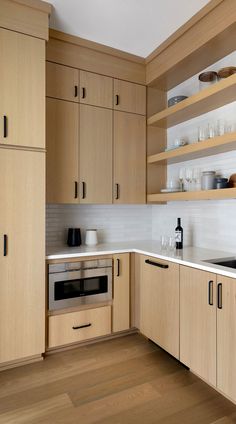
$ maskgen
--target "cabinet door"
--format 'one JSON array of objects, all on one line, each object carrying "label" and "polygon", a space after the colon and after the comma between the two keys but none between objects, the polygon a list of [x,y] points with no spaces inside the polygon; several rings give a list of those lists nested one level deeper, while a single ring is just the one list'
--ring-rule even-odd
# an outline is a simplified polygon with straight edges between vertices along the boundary
[{"label": "cabinet door", "polygon": [[140,331],[149,338],[175,357],[179,359],[179,265],[150,257],[142,256],[141,263],[141,292],[140,303],[141,307],[140,314]]},{"label": "cabinet door", "polygon": [[130,256],[127,252],[127,254],[113,255],[114,265],[113,290],[112,324],[113,332],[119,331],[126,330],[130,328]]},{"label": "cabinet door", "polygon": [[114,81],[114,109],[116,110],[134,113],[144,115],[146,114],[146,87],[144,86],[128,82],[116,79]]},{"label": "cabinet door", "polygon": [[225,394],[235,401],[236,401],[236,360],[235,362],[236,354],[236,280],[234,279],[221,276],[217,276],[218,290],[219,295],[217,313],[217,387]]},{"label": "cabinet door", "polygon": [[[1,245],[0,256],[0,363],[7,362],[39,354],[45,351],[45,153],[0,149],[1,186],[0,191],[0,241]],[[3,247],[4,243],[5,234],[5,253]]]},{"label": "cabinet door", "polygon": [[23,146],[38,148],[45,148],[45,42],[42,40],[14,32],[3,29],[0,29],[0,54],[1,58],[0,65],[0,144]]},{"label": "cabinet door", "polygon": [[114,189],[113,202],[116,203],[140,203],[138,204],[146,203],[146,122],[145,117],[122,112],[114,112]]},{"label": "cabinet door", "polygon": [[188,267],[181,266],[180,269],[180,360],[192,370],[213,385],[216,385],[216,278],[215,274],[210,273]]},{"label": "cabinet door", "polygon": [[100,204],[112,203],[112,111],[107,109],[99,108],[86,105],[80,105],[80,179],[81,183],[80,196],[80,203],[96,203]]},{"label": "cabinet door", "polygon": [[79,70],[69,67],[50,62],[46,62],[46,95],[49,97],[76,102],[78,102],[79,96]]},{"label": "cabinet door", "polygon": [[80,71],[80,102],[83,103],[95,106],[105,107],[108,108],[112,108],[113,102],[113,79],[105,76],[89,72],[84,71]]},{"label": "cabinet door", "polygon": [[79,105],[74,103],[55,99],[47,98],[46,102],[47,120],[47,177],[46,181],[47,187],[47,203],[78,203],[78,147],[79,143],[78,136]]}]

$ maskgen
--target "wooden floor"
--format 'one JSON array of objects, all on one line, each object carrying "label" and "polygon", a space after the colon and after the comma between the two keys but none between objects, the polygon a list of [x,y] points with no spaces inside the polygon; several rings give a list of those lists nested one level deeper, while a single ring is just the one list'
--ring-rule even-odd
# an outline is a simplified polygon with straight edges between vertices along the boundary
[{"label": "wooden floor", "polygon": [[147,424],[151,423],[172,424],[221,424],[236,423],[236,406],[227,400],[196,377],[163,351],[140,335],[134,334],[128,336],[79,348],[47,357],[45,361],[11,370],[5,371],[0,374],[0,423],[29,424],[39,423],[48,424],[68,424],[72,423],[85,424],[95,423],[104,424]]}]

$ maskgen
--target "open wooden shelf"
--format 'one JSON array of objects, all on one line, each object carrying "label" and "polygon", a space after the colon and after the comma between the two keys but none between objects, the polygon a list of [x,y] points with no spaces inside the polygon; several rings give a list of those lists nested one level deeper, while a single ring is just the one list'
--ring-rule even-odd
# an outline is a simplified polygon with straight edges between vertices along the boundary
[{"label": "open wooden shelf", "polygon": [[147,161],[148,164],[157,163],[176,163],[180,162],[217,154],[222,153],[236,149],[236,132],[232,132],[203,141],[181,147],[171,150],[148,156]]},{"label": "open wooden shelf", "polygon": [[236,188],[225,188],[227,189],[211,190],[200,191],[188,192],[166,193],[149,194],[147,197],[147,203],[162,203],[172,201],[183,201],[206,200],[219,200],[223,199],[236,198]]},{"label": "open wooden shelf", "polygon": [[163,128],[168,128],[203,114],[227,104],[235,101],[236,95],[236,73],[228,78],[224,79],[213,85],[204,89],[179,103],[153,115],[147,121],[148,126],[157,126]]}]

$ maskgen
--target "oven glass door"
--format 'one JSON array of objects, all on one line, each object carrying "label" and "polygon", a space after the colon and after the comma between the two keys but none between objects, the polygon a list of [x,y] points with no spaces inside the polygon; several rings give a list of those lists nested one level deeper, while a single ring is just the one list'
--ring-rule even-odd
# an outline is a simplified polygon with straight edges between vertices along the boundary
[{"label": "oven glass door", "polygon": [[85,296],[89,296],[98,294],[107,293],[108,289],[108,275],[100,276],[86,278],[82,278],[63,281],[56,281],[54,284],[54,297],[55,301],[66,299],[75,298]]}]

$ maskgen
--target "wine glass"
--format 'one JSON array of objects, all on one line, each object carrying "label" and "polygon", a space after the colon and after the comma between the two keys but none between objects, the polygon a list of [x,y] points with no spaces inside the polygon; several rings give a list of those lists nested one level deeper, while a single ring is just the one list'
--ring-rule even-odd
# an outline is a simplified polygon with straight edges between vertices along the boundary
[{"label": "wine glass", "polygon": [[184,191],[184,186],[185,172],[185,168],[180,168],[179,173],[179,174],[180,190],[183,191]]},{"label": "wine glass", "polygon": [[191,191],[192,175],[193,175],[192,170],[191,168],[186,168],[185,172],[185,176],[186,184],[187,191]]}]

